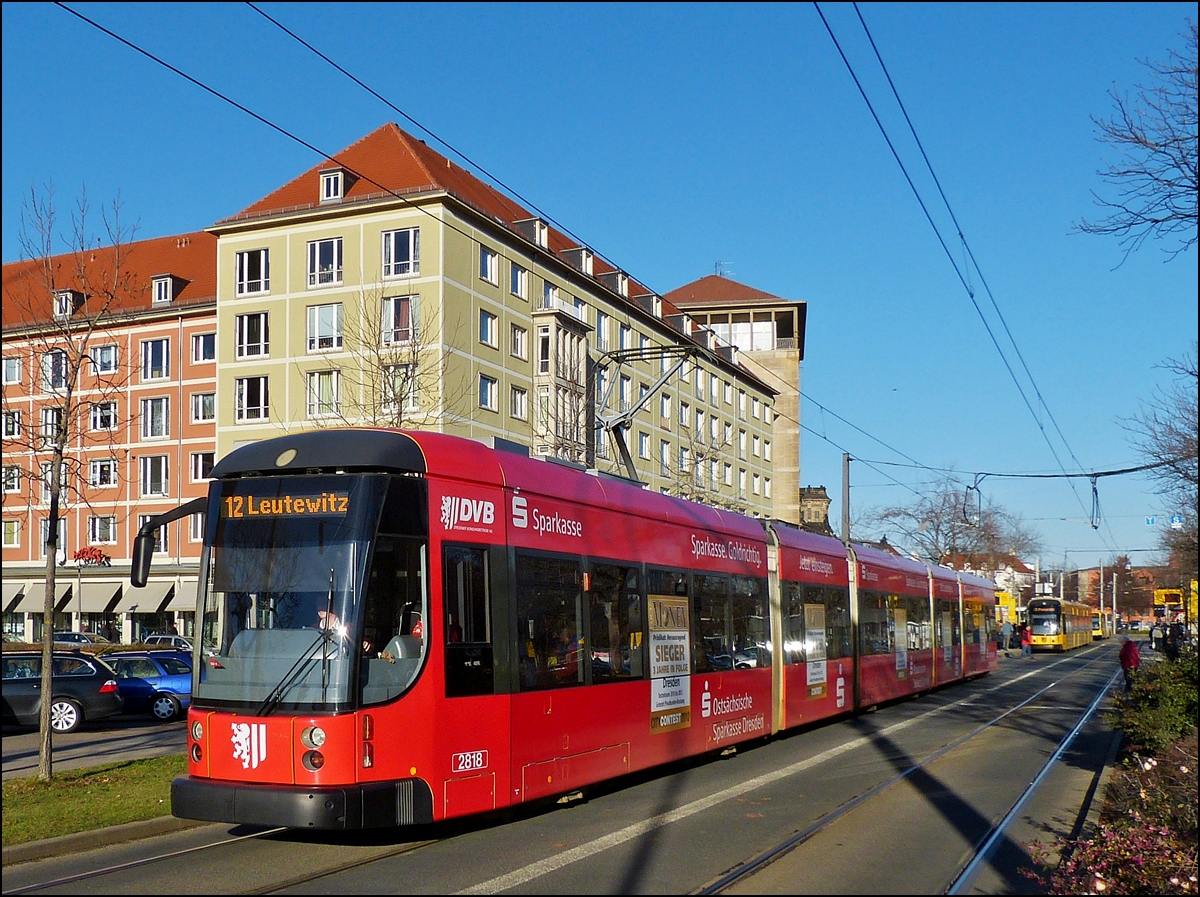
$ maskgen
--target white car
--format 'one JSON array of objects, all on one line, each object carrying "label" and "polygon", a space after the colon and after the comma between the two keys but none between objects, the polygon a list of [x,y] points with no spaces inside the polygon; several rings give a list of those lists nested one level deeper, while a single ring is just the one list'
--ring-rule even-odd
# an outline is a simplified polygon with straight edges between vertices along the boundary
[{"label": "white car", "polygon": [[151,647],[162,648],[170,648],[191,653],[193,649],[191,642],[187,638],[177,635],[149,635],[142,640],[144,644]]}]

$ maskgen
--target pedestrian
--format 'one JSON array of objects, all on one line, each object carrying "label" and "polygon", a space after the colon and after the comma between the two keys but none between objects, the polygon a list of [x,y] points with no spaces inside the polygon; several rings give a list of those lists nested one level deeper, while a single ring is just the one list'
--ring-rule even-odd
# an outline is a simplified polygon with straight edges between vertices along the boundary
[{"label": "pedestrian", "polygon": [[1151,649],[1157,651],[1161,649],[1162,632],[1162,628],[1156,620],[1151,627],[1150,632],[1150,645]]},{"label": "pedestrian", "polygon": [[1005,656],[1011,656],[1008,652],[1012,642],[1013,627],[1011,621],[1005,620],[1000,629],[1001,641],[1001,646],[1005,652]]},{"label": "pedestrian", "polygon": [[1127,636],[1121,636],[1122,645],[1119,657],[1124,676],[1126,693],[1131,692],[1136,674],[1140,666],[1140,653],[1136,643]]},{"label": "pedestrian", "polygon": [[1032,637],[1029,625],[1027,623],[1022,625],[1020,632],[1020,641],[1022,653],[1022,657],[1032,659],[1033,654],[1032,649]]}]

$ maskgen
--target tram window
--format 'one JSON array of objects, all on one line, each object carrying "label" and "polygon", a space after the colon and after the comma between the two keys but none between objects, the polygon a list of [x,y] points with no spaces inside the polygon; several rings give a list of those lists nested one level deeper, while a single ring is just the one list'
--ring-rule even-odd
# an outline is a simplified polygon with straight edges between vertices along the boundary
[{"label": "tram window", "polygon": [[371,647],[361,666],[363,704],[373,704],[395,698],[415,680],[425,652],[423,622],[425,615],[425,543],[415,539],[379,536],[374,547],[371,569],[368,574],[363,619],[363,638]]},{"label": "tram window", "polygon": [[932,648],[932,628],[928,598],[905,597],[904,601],[907,612],[907,646],[909,650],[927,650]]},{"label": "tram window", "polygon": [[860,651],[862,655],[891,654],[894,650],[890,624],[891,616],[887,596],[876,592],[864,590],[860,592],[859,603]]},{"label": "tram window", "polygon": [[693,614],[696,637],[694,647],[695,673],[729,670],[733,669],[732,629],[731,606],[729,592],[729,577],[721,575],[704,574],[695,576],[695,593],[693,597]]},{"label": "tram window", "polygon": [[795,582],[785,581],[782,585],[782,616],[784,656],[784,664],[796,664],[803,663],[805,659],[805,610],[801,585]]},{"label": "tram window", "polygon": [[853,653],[849,604],[849,593],[845,588],[829,588],[823,589],[823,601],[825,609],[827,658],[831,660],[851,657]]},{"label": "tram window", "polygon": [[739,669],[767,666],[771,664],[770,640],[767,628],[767,609],[766,604],[767,588],[764,578],[736,575],[731,578],[731,611],[730,615],[731,635],[730,645],[732,652],[734,668]]},{"label": "tram window", "polygon": [[426,483],[422,480],[400,477],[392,477],[382,512],[378,531],[382,533],[424,537],[428,535],[428,523]]},{"label": "tram window", "polygon": [[488,554],[486,549],[461,546],[446,546],[443,579],[445,586],[445,615],[444,619],[446,695],[450,697],[492,694],[494,690],[490,608],[491,598]]},{"label": "tram window", "polygon": [[582,594],[578,559],[555,558],[518,553],[516,560],[516,612],[518,627],[518,654],[521,692],[574,686],[584,682],[584,664],[579,661],[584,645],[582,626]]},{"label": "tram window", "polygon": [[590,616],[590,649],[587,653],[594,683],[642,678],[644,674],[642,620],[643,599],[640,588],[638,567],[597,564],[592,567],[589,598]]}]

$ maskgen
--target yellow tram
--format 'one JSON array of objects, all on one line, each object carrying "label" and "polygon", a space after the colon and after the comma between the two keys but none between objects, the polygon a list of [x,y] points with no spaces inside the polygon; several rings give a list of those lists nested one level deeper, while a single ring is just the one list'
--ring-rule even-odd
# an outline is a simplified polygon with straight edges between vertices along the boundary
[{"label": "yellow tram", "polygon": [[1027,617],[1031,632],[1033,649],[1066,651],[1092,642],[1092,610],[1087,604],[1055,598],[1035,598],[1027,604]]}]

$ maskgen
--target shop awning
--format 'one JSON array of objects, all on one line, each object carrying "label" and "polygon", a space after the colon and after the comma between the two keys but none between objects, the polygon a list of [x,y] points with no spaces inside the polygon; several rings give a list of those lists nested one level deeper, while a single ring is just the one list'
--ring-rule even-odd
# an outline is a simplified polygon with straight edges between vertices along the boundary
[{"label": "shop awning", "polygon": [[179,586],[165,610],[170,611],[194,611],[196,607],[198,579],[181,579]]},{"label": "shop awning", "polygon": [[4,581],[2,587],[2,602],[0,605],[6,613],[15,611],[9,605],[15,605],[22,596],[26,588],[26,583],[22,581]]},{"label": "shop awning", "polygon": [[[18,612],[28,612],[39,613],[44,611],[45,584],[42,580],[29,583],[24,596],[14,610]],[[73,582],[64,582],[60,579],[56,582],[54,608],[58,612],[63,612],[72,592]]]},{"label": "shop awning", "polygon": [[[121,593],[123,581],[119,580],[113,581],[106,580],[104,581],[83,581],[82,586],[82,611],[86,613],[104,613]],[[78,610],[77,606],[73,604],[67,609]]]},{"label": "shop awning", "polygon": [[175,580],[165,580],[158,582],[151,582],[142,588],[124,587],[120,599],[113,610],[114,613],[155,613],[165,610],[164,606],[175,590]]}]

